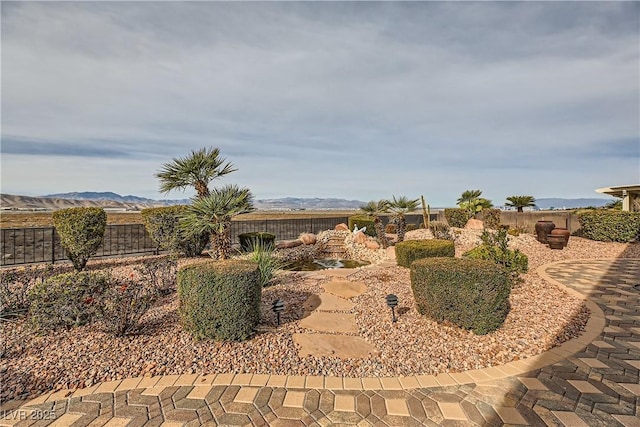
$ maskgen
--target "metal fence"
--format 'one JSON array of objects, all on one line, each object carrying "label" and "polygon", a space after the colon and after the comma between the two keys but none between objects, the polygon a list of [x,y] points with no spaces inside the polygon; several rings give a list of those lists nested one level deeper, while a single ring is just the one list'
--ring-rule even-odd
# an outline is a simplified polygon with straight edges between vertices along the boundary
[{"label": "metal fence", "polygon": [[[67,256],[60,242],[60,238],[54,227],[40,227],[38,228],[9,228],[0,230],[0,266],[6,266],[47,262],[53,263],[57,261],[66,260]],[[267,232],[275,234],[277,240],[285,240],[294,239],[304,232],[318,233],[325,230],[334,228],[337,224],[349,222],[347,216],[316,218],[256,220],[244,221],[232,221],[231,228],[232,243],[238,243],[238,234],[252,232]],[[156,252],[157,248],[147,233],[143,224],[127,224],[123,225],[110,225],[106,227],[103,243],[93,258],[151,253]]]}]

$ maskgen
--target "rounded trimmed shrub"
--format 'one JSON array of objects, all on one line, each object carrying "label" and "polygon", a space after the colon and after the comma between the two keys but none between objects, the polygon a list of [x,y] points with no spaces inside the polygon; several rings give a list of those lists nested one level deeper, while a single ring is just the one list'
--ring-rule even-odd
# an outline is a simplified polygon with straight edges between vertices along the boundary
[{"label": "rounded trimmed shrub", "polygon": [[186,265],[178,271],[179,312],[183,328],[188,331],[197,339],[210,339],[226,341],[242,341],[251,337],[260,318],[261,291],[260,274],[257,263],[245,260],[226,260]]},{"label": "rounded trimmed shrub", "polygon": [[200,255],[208,243],[209,239],[209,233],[204,233],[194,236],[187,236],[178,226],[181,216],[185,214],[188,207],[187,205],[177,205],[171,206],[143,209],[141,213],[146,230],[150,237],[156,244],[158,249],[183,254],[187,257],[195,257]]},{"label": "rounded trimmed shrub", "polygon": [[369,236],[376,237],[375,227],[375,223],[374,218],[369,216],[363,215],[357,215],[348,217],[348,226],[350,231],[354,230],[355,225],[357,225],[359,230],[366,226],[365,234]]},{"label": "rounded trimmed shrub", "polygon": [[411,285],[418,312],[439,322],[448,321],[466,329],[471,329],[476,335],[483,335],[498,329],[503,323],[510,309],[509,300],[511,283],[508,271],[491,261],[486,260],[451,258],[425,258],[413,262],[411,266]]},{"label": "rounded trimmed shrub", "polygon": [[79,207],[59,210],[52,213],[53,224],[60,237],[61,243],[65,250],[74,267],[78,271],[84,269],[89,258],[96,253],[103,241],[107,218],[106,213],[103,208],[87,207]]},{"label": "rounded trimmed shrub", "polygon": [[395,250],[397,265],[409,268],[414,260],[423,258],[434,257],[455,257],[455,249],[454,242],[449,240],[435,240],[409,240],[397,243],[395,246]]},{"label": "rounded trimmed shrub", "polygon": [[469,218],[468,210],[460,208],[445,208],[444,211],[445,217],[450,227],[464,228]]},{"label": "rounded trimmed shrub", "polygon": [[253,251],[256,246],[258,246],[263,249],[267,250],[275,248],[275,234],[270,233],[266,232],[250,232],[248,233],[243,233],[238,236],[240,244],[242,250],[246,252]]},{"label": "rounded trimmed shrub", "polygon": [[496,230],[500,228],[501,216],[501,210],[492,208],[486,208],[481,211],[481,215],[483,223],[485,228]]}]

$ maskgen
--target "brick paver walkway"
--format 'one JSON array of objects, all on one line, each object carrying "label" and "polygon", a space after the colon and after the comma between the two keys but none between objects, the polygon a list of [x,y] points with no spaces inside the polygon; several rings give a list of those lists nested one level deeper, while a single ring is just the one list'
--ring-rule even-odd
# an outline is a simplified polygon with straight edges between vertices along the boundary
[{"label": "brick paver walkway", "polygon": [[[269,426],[385,425],[394,426],[429,425],[481,425],[640,426],[640,259],[560,261],[540,268],[539,274],[588,296],[598,306],[592,305],[592,318],[583,336],[531,361],[522,361],[503,366],[460,374],[398,378],[364,379],[277,376],[242,374],[222,374],[200,377],[192,375],[140,378],[104,383],[87,389],[45,395],[6,415],[0,425],[111,426],[246,425]],[[524,370],[528,365],[539,369]]]}]

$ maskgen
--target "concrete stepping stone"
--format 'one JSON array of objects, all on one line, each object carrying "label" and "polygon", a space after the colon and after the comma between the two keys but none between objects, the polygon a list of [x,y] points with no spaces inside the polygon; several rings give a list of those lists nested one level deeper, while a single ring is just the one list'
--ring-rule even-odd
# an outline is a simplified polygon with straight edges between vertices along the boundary
[{"label": "concrete stepping stone", "polygon": [[323,286],[326,292],[333,294],[340,297],[348,299],[363,294],[367,290],[367,286],[362,282],[354,282],[343,280],[335,280],[335,279],[331,281],[324,284]]},{"label": "concrete stepping stone", "polygon": [[374,346],[365,340],[359,337],[339,335],[317,334],[302,334],[298,333],[293,335],[294,342],[300,346],[298,351],[299,357],[314,356],[324,356],[344,358],[366,358],[371,355],[378,355],[379,353]]},{"label": "concrete stepping stone", "polygon": [[355,305],[354,303],[329,293],[321,293],[323,294],[310,296],[304,304],[305,311],[350,311]]},{"label": "concrete stepping stone", "polygon": [[303,328],[326,332],[349,333],[355,333],[359,331],[355,322],[355,314],[341,313],[317,312],[318,311],[312,313],[307,317],[299,321],[299,326]]}]

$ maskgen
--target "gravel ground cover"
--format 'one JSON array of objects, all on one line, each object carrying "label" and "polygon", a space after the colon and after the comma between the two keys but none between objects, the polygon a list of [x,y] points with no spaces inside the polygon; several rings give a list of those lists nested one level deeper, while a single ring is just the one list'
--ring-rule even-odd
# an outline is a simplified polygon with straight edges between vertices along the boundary
[{"label": "gravel ground cover", "polygon": [[[138,335],[114,337],[106,333],[96,324],[43,336],[34,334],[23,321],[1,323],[1,331],[6,351],[0,362],[1,401],[29,398],[50,390],[91,386],[99,382],[145,375],[227,372],[358,377],[367,376],[390,376],[460,371],[497,365],[535,355],[579,334],[589,315],[582,302],[538,277],[534,270],[540,265],[557,260],[628,257],[640,259],[640,244],[601,243],[573,237],[565,250],[552,250],[536,241],[530,234],[513,238],[511,244],[529,255],[530,272],[524,275],[524,282],[513,289],[510,300],[511,310],[502,328],[487,336],[478,336],[451,325],[438,324],[418,314],[413,306],[408,269],[392,267],[381,270],[360,269],[348,278],[363,281],[369,286],[366,293],[354,299],[359,335],[372,342],[380,352],[379,356],[363,359],[299,357],[291,334],[299,332],[314,333],[298,327],[298,322],[304,315],[303,304],[309,296],[323,292],[321,279],[311,279],[300,273],[289,272],[278,275],[275,284],[263,291],[262,320],[255,338],[243,343],[197,342],[179,327],[176,293],[163,298],[143,318],[143,330]],[[461,232],[456,241],[457,255],[474,246],[478,232]],[[393,325],[383,297],[394,292],[400,299],[398,322]],[[281,326],[276,328],[270,304],[277,297],[287,302]],[[134,266],[113,262],[114,273],[127,277],[133,272]]]}]

